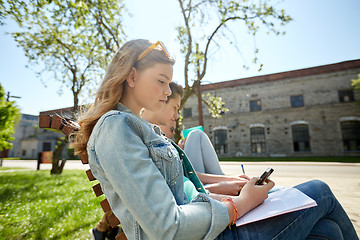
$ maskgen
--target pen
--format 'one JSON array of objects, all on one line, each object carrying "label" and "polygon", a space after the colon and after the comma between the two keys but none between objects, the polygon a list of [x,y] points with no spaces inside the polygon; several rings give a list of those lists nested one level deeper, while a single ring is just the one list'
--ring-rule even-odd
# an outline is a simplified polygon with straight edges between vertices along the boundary
[{"label": "pen", "polygon": [[243,164],[241,164],[243,174],[246,175],[245,172]]}]

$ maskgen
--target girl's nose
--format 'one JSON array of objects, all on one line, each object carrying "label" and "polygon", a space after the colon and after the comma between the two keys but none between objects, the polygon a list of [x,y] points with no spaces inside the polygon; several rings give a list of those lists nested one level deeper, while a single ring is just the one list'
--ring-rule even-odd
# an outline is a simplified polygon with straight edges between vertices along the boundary
[{"label": "girl's nose", "polygon": [[176,121],[179,117],[178,111],[177,113],[176,111],[174,115],[175,119]]},{"label": "girl's nose", "polygon": [[165,88],[164,94],[168,96],[170,96],[172,92],[169,85],[166,87]]}]

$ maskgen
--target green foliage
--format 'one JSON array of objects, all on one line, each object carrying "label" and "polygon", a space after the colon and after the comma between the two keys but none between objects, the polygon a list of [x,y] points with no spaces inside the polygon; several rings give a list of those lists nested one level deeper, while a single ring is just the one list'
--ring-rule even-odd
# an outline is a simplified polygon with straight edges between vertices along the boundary
[{"label": "green foliage", "polygon": [[68,146],[67,151],[68,159],[79,159],[79,158],[76,154],[75,156],[74,149],[75,148],[69,147]]},{"label": "green foliage", "polygon": [[8,141],[10,141],[14,139],[11,135],[15,133],[15,128],[17,124],[20,119],[20,111],[16,105],[15,106],[15,102],[7,102],[5,92],[3,88],[0,83],[0,152],[4,149],[8,149],[12,148],[12,144]]},{"label": "green foliage", "polygon": [[17,23],[21,30],[17,32],[13,32],[12,36],[19,46],[23,48],[31,66],[41,70],[37,72],[39,77],[42,77],[44,85],[48,81],[49,77],[41,74],[46,72],[72,91],[74,96],[74,107],[78,107],[78,98],[83,88],[92,89],[102,77],[104,70],[108,64],[110,55],[118,48],[125,37],[122,26],[122,14],[126,11],[121,0],[97,1],[86,1],[72,0],[58,1],[41,0],[31,1],[12,1],[8,0],[6,5],[5,16],[11,18]]},{"label": "green foliage", "polygon": [[[196,75],[196,66],[193,66],[197,59],[203,61],[202,74],[206,71],[206,63],[211,42],[215,43],[223,40],[237,49],[236,39],[239,37],[237,30],[231,22],[240,22],[245,25],[249,34],[255,36],[261,27],[265,27],[267,33],[274,32],[277,36],[286,32],[278,30],[277,25],[283,26],[292,20],[290,16],[286,14],[284,9],[277,9],[270,5],[269,1],[261,1],[256,3],[249,0],[236,1],[228,0],[214,0],[204,1],[178,0],[184,17],[184,23],[177,27],[177,39],[180,44],[182,53],[188,57],[187,61],[190,63],[189,70],[191,69]],[[195,48],[198,43],[202,50],[198,54]],[[258,63],[257,57],[255,56],[253,63]],[[260,51],[256,48],[254,51],[255,55]],[[222,48],[218,44],[216,48]],[[192,79],[196,79],[195,75]],[[261,68],[261,64],[258,66]]]},{"label": "green foliage", "polygon": [[203,101],[208,107],[209,112],[212,117],[215,118],[221,118],[222,116],[225,112],[229,111],[229,109],[225,107],[225,103],[222,99],[221,97],[214,96],[209,93],[207,93],[205,99],[205,95],[201,95],[203,96]]},{"label": "green foliage", "polygon": [[355,90],[360,90],[360,74],[359,74],[357,79],[352,79],[352,85]]},{"label": "green foliage", "polygon": [[[359,91],[360,93],[360,74],[358,74],[358,78],[356,79],[352,79],[352,87],[353,87],[355,91]],[[360,106],[360,100],[357,100],[357,102]]]},{"label": "green foliage", "polygon": [[[265,28],[268,33],[273,33],[277,35],[286,33],[277,29],[281,26],[284,26],[292,20],[290,16],[286,14],[283,9],[278,9],[273,6],[267,1],[262,1],[256,2],[249,0],[236,1],[228,0],[210,0],[206,1],[200,0],[178,0],[184,22],[177,27],[177,39],[180,45],[180,51],[184,55],[185,63],[184,67],[185,79],[185,92],[181,104],[181,108],[190,96],[195,93],[206,73],[207,63],[213,53],[227,44],[232,45],[240,53],[237,41],[240,33],[236,24],[241,24],[245,26],[248,33],[254,37],[261,28]],[[213,116],[219,117],[219,103],[218,98],[207,98],[206,102]],[[255,48],[253,63],[258,64],[260,71],[262,66],[257,57],[259,49]],[[216,102],[210,103],[211,99]],[[217,44],[220,41],[222,45]]]},{"label": "green foliage", "polygon": [[0,239],[89,239],[88,230],[96,225],[97,221],[102,217],[103,213],[99,203],[104,197],[96,198],[91,188],[93,183],[89,182],[83,170],[64,170],[63,175],[49,175],[47,171],[27,171],[5,172],[1,173],[0,178]]},{"label": "green foliage", "polygon": [[3,0],[0,0],[0,26],[4,24],[4,13],[5,9],[4,2]]}]

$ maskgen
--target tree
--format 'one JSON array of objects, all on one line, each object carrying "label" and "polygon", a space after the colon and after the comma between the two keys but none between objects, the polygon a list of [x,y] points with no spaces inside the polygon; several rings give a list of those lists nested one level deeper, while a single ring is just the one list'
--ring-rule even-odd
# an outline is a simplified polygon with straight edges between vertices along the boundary
[{"label": "tree", "polygon": [[[283,9],[279,10],[269,4],[268,1],[260,1],[256,3],[254,1],[246,0],[239,1],[225,0],[178,0],[184,23],[177,27],[177,38],[181,47],[181,52],[184,56],[185,61],[184,66],[184,80],[185,84],[184,91],[184,96],[181,103],[181,108],[190,96],[197,94],[208,107],[211,114],[215,117],[220,117],[219,113],[226,111],[224,107],[224,102],[218,97],[207,96],[207,100],[202,96],[199,90],[202,80],[206,74],[208,63],[211,58],[211,52],[222,47],[217,44],[220,40],[226,43],[233,46],[238,50],[236,42],[238,32],[236,31],[235,24],[239,23],[243,24],[254,38],[262,25],[267,28],[268,33],[272,32],[278,35],[283,33],[276,29],[276,23],[282,26],[291,21],[291,17],[285,14]],[[262,65],[257,58],[257,54],[259,50],[255,47],[254,54],[255,56],[253,62],[258,65],[261,71]]]},{"label": "tree", "polygon": [[5,92],[3,88],[0,83],[0,151],[4,150],[5,149],[11,149],[13,145],[9,142],[14,139],[11,135],[15,133],[15,128],[17,124],[20,119],[20,111],[16,105],[15,107],[15,102],[10,102],[6,97],[6,96]]},{"label": "tree", "polygon": [[[356,79],[352,79],[352,85],[355,91],[360,91],[360,74],[358,74],[358,78]],[[360,101],[357,102],[360,104]]]},{"label": "tree", "polygon": [[5,11],[5,17],[9,17],[15,21],[21,30],[12,33],[13,38],[25,52],[31,66],[34,67],[39,77],[47,79],[43,81],[44,85],[48,81],[48,76],[42,73],[50,73],[51,77],[60,82],[71,90],[73,94],[74,112],[78,110],[79,97],[81,92],[86,85],[89,91],[102,76],[107,65],[109,56],[120,46],[125,37],[122,27],[122,14],[125,10],[120,0],[102,1],[86,1],[70,0],[62,1],[38,0],[36,1],[8,1],[8,7]]},{"label": "tree", "polygon": [[3,20],[4,22],[4,13],[5,9],[3,0],[0,0],[0,26],[4,24]]},{"label": "tree", "polygon": [[[80,94],[86,89],[91,92],[102,77],[110,56],[122,43],[126,37],[122,27],[123,14],[126,10],[121,0],[95,1],[66,0],[62,1],[58,0],[14,1],[9,0],[5,6],[5,17],[9,17],[16,22],[21,30],[11,33],[18,45],[24,50],[29,62],[45,85],[49,81],[48,73],[54,79],[61,82],[63,86],[70,89],[73,94],[73,118],[78,111]],[[60,143],[54,153],[55,166],[61,167],[58,157],[66,144]],[[52,171],[52,173],[61,173],[61,169]]]}]

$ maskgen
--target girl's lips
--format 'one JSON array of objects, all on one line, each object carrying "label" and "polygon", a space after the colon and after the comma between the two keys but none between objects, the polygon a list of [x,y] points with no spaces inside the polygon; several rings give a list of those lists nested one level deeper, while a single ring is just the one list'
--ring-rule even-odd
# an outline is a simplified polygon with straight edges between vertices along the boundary
[{"label": "girl's lips", "polygon": [[160,102],[165,103],[166,103],[166,100],[159,100]]}]

